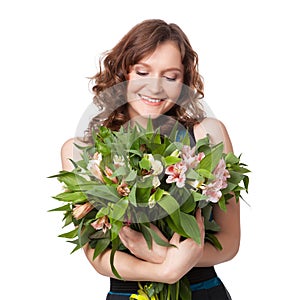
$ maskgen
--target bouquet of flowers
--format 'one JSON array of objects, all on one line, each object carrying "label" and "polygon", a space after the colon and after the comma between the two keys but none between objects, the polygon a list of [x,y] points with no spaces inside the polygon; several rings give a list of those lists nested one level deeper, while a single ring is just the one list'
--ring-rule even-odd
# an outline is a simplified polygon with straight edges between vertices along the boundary
[{"label": "bouquet of flowers", "polygon": [[[172,245],[161,239],[149,224],[154,223],[169,240],[175,231],[185,238],[191,238],[200,245],[200,233],[194,212],[200,207],[204,220],[206,241],[212,243],[218,250],[223,248],[214,234],[221,229],[212,217],[213,204],[225,211],[227,201],[234,196],[237,202],[241,197],[241,191],[248,191],[249,180],[246,165],[240,162],[240,158],[231,153],[223,154],[223,143],[211,145],[208,136],[199,140],[192,147],[188,131],[178,130],[178,126],[174,126],[172,132],[167,136],[161,134],[159,129],[154,130],[150,119],[146,129],[137,124],[133,127],[123,128],[118,131],[113,131],[101,125],[98,131],[93,133],[93,144],[85,147],[78,146],[82,152],[82,159],[76,162],[71,160],[74,166],[73,171],[62,171],[50,177],[58,179],[63,185],[64,190],[53,198],[65,204],[50,211],[64,212],[64,226],[73,225],[72,230],[59,235],[75,245],[72,253],[87,244],[94,249],[94,259],[107,248],[111,248],[111,268],[116,277],[122,279],[114,265],[114,256],[117,251],[127,251],[118,234],[124,224],[142,233],[150,249],[153,241],[160,245],[168,247]],[[140,289],[129,299],[181,299],[192,299],[188,281],[184,278],[172,285],[150,282],[143,286],[139,283]]]}]

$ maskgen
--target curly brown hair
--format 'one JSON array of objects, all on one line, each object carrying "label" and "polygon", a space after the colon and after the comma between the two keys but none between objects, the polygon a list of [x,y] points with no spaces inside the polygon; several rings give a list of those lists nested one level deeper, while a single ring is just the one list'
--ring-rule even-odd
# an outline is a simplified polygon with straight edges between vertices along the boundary
[{"label": "curly brown hair", "polygon": [[93,84],[92,90],[94,94],[93,103],[100,109],[100,113],[91,119],[85,137],[86,141],[90,141],[92,132],[101,124],[113,130],[117,130],[130,119],[127,113],[126,86],[126,79],[131,67],[136,64],[145,57],[153,53],[159,44],[168,41],[172,41],[177,44],[181,54],[182,63],[184,67],[184,71],[183,86],[181,94],[177,102],[166,114],[172,117],[189,129],[196,123],[202,120],[205,116],[199,100],[204,97],[203,86],[203,82],[198,70],[198,55],[192,48],[188,38],[178,25],[172,23],[168,24],[164,21],[159,19],[148,19],[134,26],[117,44],[113,49],[104,53],[99,61],[99,72],[94,76],[90,78]]}]

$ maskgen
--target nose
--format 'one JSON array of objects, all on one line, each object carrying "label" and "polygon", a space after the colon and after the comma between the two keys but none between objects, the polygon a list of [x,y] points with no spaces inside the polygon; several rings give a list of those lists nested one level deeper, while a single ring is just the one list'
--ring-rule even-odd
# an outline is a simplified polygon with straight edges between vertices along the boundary
[{"label": "nose", "polygon": [[157,76],[158,77],[155,77],[149,78],[148,87],[149,91],[154,95],[161,93],[163,90],[162,82],[162,78]]}]

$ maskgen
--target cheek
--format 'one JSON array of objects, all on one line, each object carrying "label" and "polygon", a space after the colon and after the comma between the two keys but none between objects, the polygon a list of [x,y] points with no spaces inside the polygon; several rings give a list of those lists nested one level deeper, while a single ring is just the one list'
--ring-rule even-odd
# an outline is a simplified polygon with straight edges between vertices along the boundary
[{"label": "cheek", "polygon": [[176,84],[172,83],[174,84],[166,84],[164,87],[164,89],[169,98],[175,101],[178,99],[181,93],[182,85],[181,83]]},{"label": "cheek", "polygon": [[127,88],[127,92],[129,95],[134,94],[135,94],[143,88],[143,85],[141,81],[140,80],[136,80],[130,79],[128,82]]}]

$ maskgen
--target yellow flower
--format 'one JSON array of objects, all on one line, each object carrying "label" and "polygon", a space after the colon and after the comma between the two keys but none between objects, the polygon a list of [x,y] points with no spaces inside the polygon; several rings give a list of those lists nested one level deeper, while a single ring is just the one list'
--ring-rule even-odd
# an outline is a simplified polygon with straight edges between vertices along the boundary
[{"label": "yellow flower", "polygon": [[143,290],[138,290],[138,295],[136,294],[132,294],[129,299],[130,300],[156,300],[157,298],[156,296],[152,296],[150,299]]},{"label": "yellow flower", "polygon": [[[130,300],[158,300],[158,296],[156,295],[154,295],[150,297],[148,296],[140,283],[140,281],[138,284],[140,288],[138,291],[138,295],[136,294],[132,294],[129,299]],[[146,285],[145,287],[147,287]]]}]

